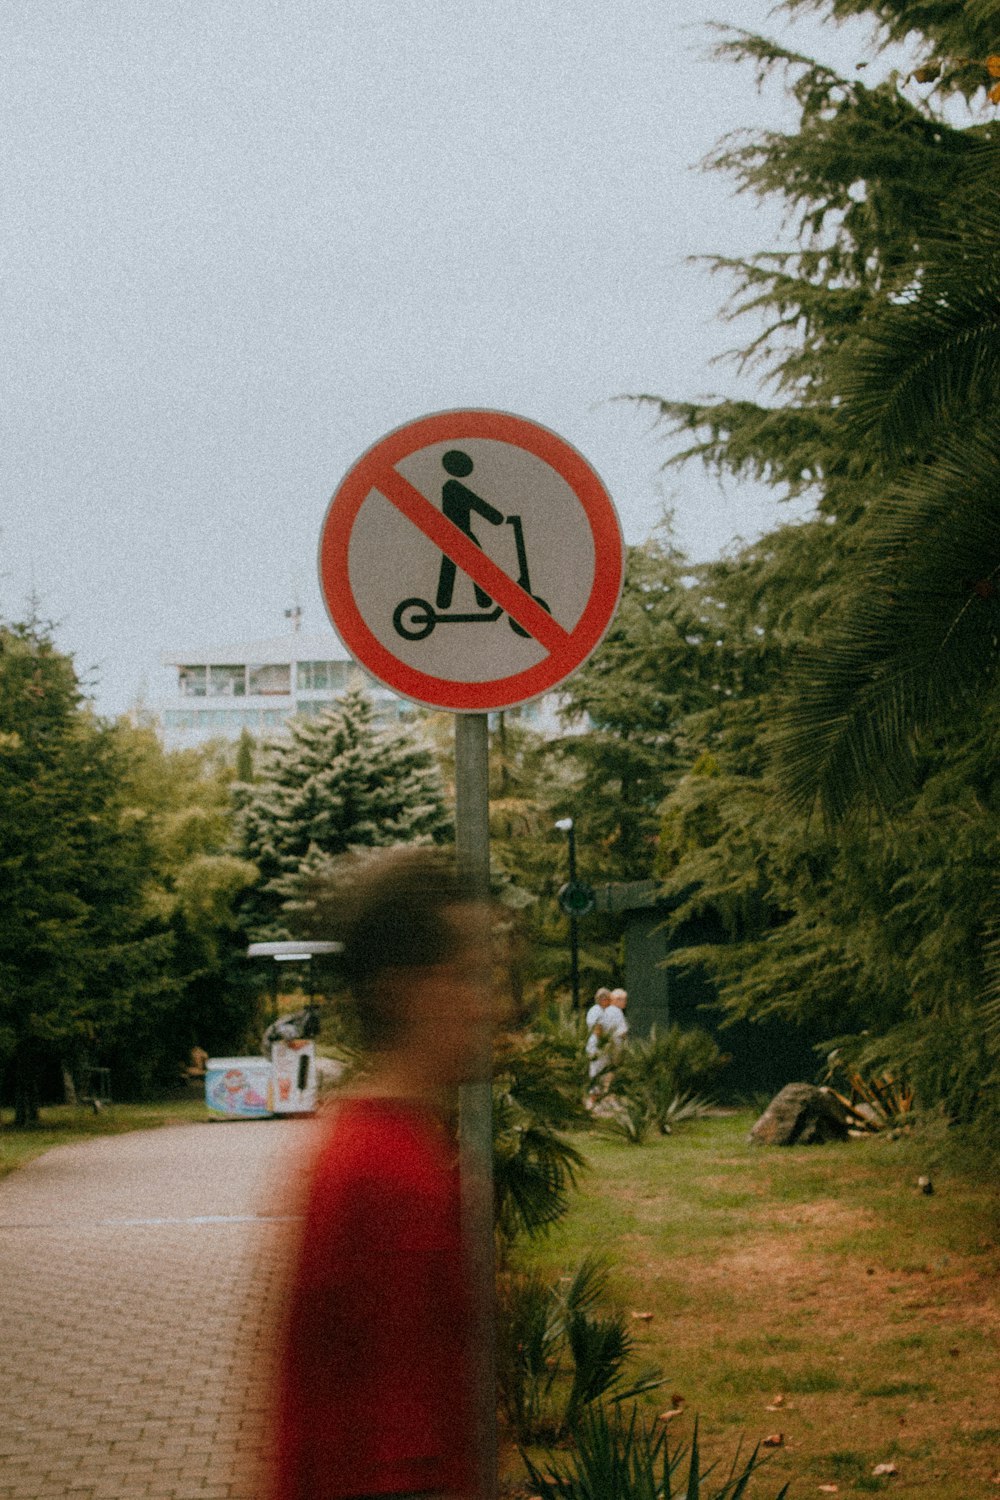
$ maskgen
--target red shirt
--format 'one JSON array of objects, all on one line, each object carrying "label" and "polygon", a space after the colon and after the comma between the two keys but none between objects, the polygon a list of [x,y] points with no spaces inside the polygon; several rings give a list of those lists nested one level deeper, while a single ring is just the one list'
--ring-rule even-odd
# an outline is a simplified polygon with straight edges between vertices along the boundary
[{"label": "red shirt", "polygon": [[314,1164],[282,1352],[275,1500],[332,1500],[337,1497],[428,1491],[460,1492],[467,1488],[467,1428],[464,1374],[464,1304],[457,1175],[450,1141],[432,1113],[415,1102],[378,1099],[344,1101],[321,1144]]}]

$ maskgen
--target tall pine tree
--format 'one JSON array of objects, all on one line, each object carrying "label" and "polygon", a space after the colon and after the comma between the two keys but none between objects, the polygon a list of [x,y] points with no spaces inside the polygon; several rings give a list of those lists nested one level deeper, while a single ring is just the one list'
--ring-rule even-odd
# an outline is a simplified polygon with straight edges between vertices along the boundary
[{"label": "tall pine tree", "polygon": [[248,900],[246,920],[254,937],[275,936],[287,930],[286,902],[293,901],[303,882],[321,871],[327,861],[356,847],[382,847],[421,842],[442,842],[451,835],[451,820],[431,753],[411,731],[376,727],[370,702],[361,690],[353,689],[332,707],[313,717],[291,719],[286,737],[272,739],[258,752],[254,782],[236,784],[238,853],[258,866],[260,881]]}]

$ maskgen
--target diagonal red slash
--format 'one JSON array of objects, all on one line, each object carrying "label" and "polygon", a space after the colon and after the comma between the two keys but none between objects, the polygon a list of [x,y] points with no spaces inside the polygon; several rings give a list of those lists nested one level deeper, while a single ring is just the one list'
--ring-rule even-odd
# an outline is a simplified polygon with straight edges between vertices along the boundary
[{"label": "diagonal red slash", "polygon": [[564,649],[570,641],[570,635],[529,593],[513,580],[465,534],[393,467],[381,473],[373,486],[497,603],[540,644],[552,654]]}]

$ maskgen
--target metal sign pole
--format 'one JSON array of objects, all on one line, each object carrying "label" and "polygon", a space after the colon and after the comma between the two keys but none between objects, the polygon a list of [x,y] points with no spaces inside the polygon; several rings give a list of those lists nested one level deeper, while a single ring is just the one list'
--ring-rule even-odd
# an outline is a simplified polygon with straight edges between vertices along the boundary
[{"label": "metal sign pole", "polygon": [[[497,1500],[497,1464],[495,1346],[495,1283],[493,1213],[491,1053],[489,1034],[485,1035],[478,1076],[460,1091],[460,1156],[463,1228],[472,1321],[470,1348],[476,1495],[484,1500]],[[456,805],[456,844],[458,860],[471,898],[484,900],[489,894],[489,850],[488,719],[485,713],[455,715]]]}]

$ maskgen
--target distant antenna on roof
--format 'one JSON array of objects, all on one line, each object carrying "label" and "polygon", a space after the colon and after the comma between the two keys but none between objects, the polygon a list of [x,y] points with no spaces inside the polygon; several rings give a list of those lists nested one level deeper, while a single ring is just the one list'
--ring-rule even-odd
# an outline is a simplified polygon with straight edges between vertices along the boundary
[{"label": "distant antenna on roof", "polygon": [[293,632],[298,633],[301,628],[301,622],[303,611],[301,605],[297,603],[291,608],[285,609],[283,616],[293,622]]}]

